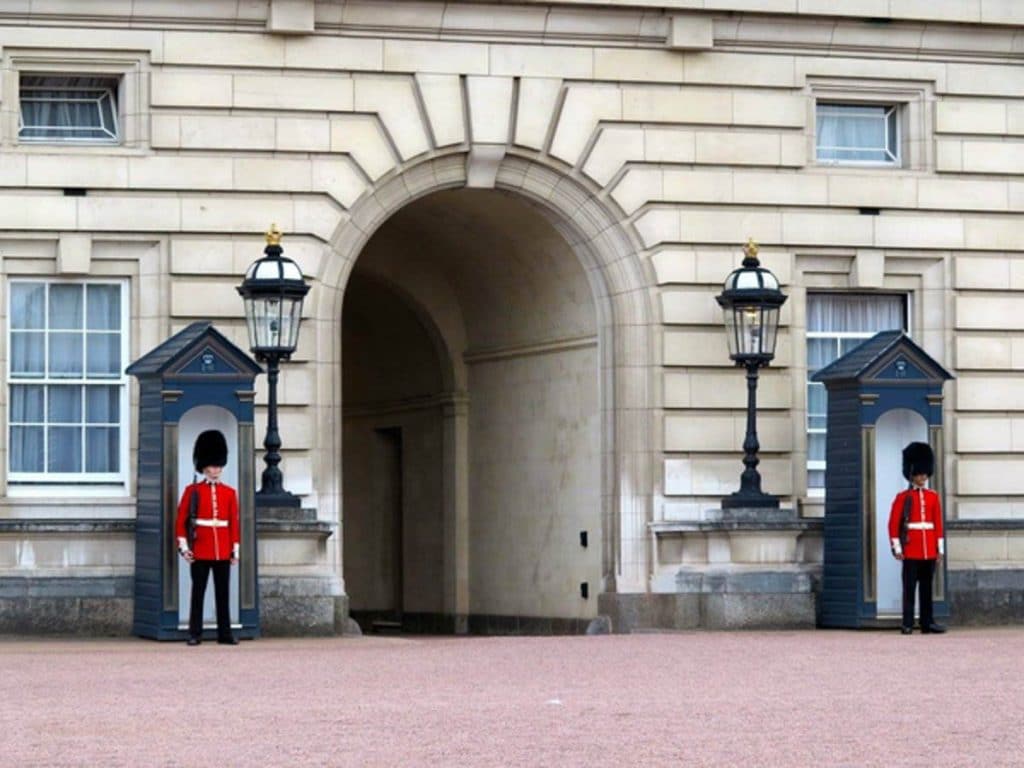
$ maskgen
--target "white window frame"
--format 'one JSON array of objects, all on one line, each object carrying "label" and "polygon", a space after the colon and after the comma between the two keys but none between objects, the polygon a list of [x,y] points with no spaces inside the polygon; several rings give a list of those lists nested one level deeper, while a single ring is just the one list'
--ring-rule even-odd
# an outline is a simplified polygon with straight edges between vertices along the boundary
[{"label": "white window frame", "polygon": [[[902,138],[900,106],[896,104],[882,104],[844,101],[840,102],[820,100],[815,104],[815,161],[821,165],[835,165],[890,167],[900,167],[902,163]],[[846,108],[855,109],[864,107],[884,110],[878,118],[884,122],[884,140],[882,146],[846,147],[834,146],[822,147],[818,140],[817,129],[818,117],[824,111],[830,110],[838,114]],[[877,151],[884,152],[891,159],[883,160],[870,160],[850,158],[823,158],[820,152],[824,150]],[[892,134],[895,134],[895,142],[892,141]],[[891,146],[895,146],[895,154],[892,150]]]},{"label": "white window frame", "polygon": [[[934,169],[934,82],[906,80],[886,80],[858,77],[830,77],[808,74],[804,92],[807,97],[807,154],[809,171],[831,174],[844,173],[890,173],[895,169],[926,171]],[[900,163],[873,163],[862,161],[817,161],[817,103],[896,106],[898,109]]]},{"label": "white window frame", "polygon": [[[24,70],[19,73],[18,143],[69,144],[119,144],[121,139],[119,108],[121,101],[120,95],[122,78],[117,75],[97,75],[93,73],[58,73]],[[23,120],[22,103],[32,99],[25,94],[27,90],[66,91],[69,95],[66,99],[46,99],[63,103],[71,101],[88,102],[96,102],[100,121],[99,126],[70,126],[40,125],[26,126]],[[70,85],[34,86],[28,87],[20,80],[27,76],[54,78],[74,78],[87,76],[110,81],[115,87],[104,87],[99,85],[91,87]],[[106,136],[83,137],[77,136],[25,136],[21,134],[26,128],[39,130],[56,131],[66,130],[70,132],[84,129],[102,131]],[[104,124],[104,111],[100,105],[105,97],[112,103],[111,116],[113,127]],[[70,95],[75,92],[100,93],[98,98],[75,97]]]},{"label": "white window frame", "polygon": [[[805,431],[807,443],[807,498],[820,499],[825,498],[825,486],[811,486],[809,474],[813,471],[824,471],[826,467],[826,460],[811,460],[809,446],[811,434],[826,434],[828,428],[810,427],[810,419],[809,398],[807,398],[807,408],[805,414]],[[841,292],[811,289],[807,291],[807,303],[809,304],[812,295],[829,295],[860,296],[866,298],[879,298],[885,296],[898,296],[903,298],[903,318],[904,332],[910,335],[911,297],[909,293],[896,291],[877,293],[868,293],[856,291]],[[827,332],[807,330],[805,335],[808,342],[813,339],[834,339],[838,344],[842,340],[857,339],[863,341],[876,335],[879,331],[847,331]],[[805,392],[811,384],[809,370],[805,377]]]},{"label": "white window frame", "polygon": [[[10,351],[12,337],[11,298],[12,288],[15,284],[78,285],[85,286],[91,284],[117,285],[121,292],[121,306],[120,369],[117,377],[89,379],[85,370],[80,378],[13,377],[11,369],[12,355],[8,354],[6,369],[7,399],[6,419],[7,465],[7,481],[9,486],[34,487],[47,487],[60,493],[60,489],[76,486],[80,489],[82,485],[102,487],[116,486],[123,490],[129,479],[130,408],[129,397],[129,382],[125,370],[130,352],[130,280],[122,278],[100,278],[62,279],[50,277],[25,277],[9,278],[6,293],[8,316],[6,342]],[[119,386],[119,425],[118,472],[86,472],[66,473],[38,472],[14,472],[11,468],[11,387],[17,385],[47,385],[56,384],[85,386],[90,383]]]},{"label": "white window frame", "polygon": [[[150,74],[149,54],[141,52],[79,49],[57,50],[21,49],[14,46],[4,48],[2,54],[3,70],[0,74],[5,102],[12,104],[12,108],[2,113],[2,146],[13,152],[137,154],[149,148]],[[45,76],[78,76],[117,79],[119,84],[117,98],[118,142],[81,139],[19,138],[19,126],[21,118],[20,87],[22,74]]]}]

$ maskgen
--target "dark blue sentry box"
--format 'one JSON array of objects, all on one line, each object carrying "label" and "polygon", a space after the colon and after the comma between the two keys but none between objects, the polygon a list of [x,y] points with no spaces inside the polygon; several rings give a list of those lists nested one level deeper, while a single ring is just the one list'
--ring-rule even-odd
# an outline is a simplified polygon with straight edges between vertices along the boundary
[{"label": "dark blue sentry box", "polygon": [[[935,454],[935,472],[930,484],[944,502],[943,384],[953,376],[901,331],[887,331],[876,334],[812,376],[812,380],[825,384],[828,397],[826,445],[824,559],[820,622],[827,627],[873,627],[899,624],[901,605],[901,565],[890,553],[888,523],[892,500],[908,484],[902,475],[902,448],[912,441],[929,442]],[[934,609],[936,617],[948,617],[945,557],[934,582]]]},{"label": "dark blue sentry box", "polygon": [[[187,573],[177,552],[174,526],[181,490],[191,481],[193,444],[199,430],[219,427],[228,441],[229,457],[224,478],[238,490],[240,511],[240,560],[232,577],[232,620],[237,637],[252,638],[259,635],[259,606],[254,498],[254,380],[262,367],[206,321],[193,323],[130,365],[125,371],[139,379],[137,502],[133,634],[161,640],[186,639],[188,615]],[[206,599],[212,598],[210,585]]]}]

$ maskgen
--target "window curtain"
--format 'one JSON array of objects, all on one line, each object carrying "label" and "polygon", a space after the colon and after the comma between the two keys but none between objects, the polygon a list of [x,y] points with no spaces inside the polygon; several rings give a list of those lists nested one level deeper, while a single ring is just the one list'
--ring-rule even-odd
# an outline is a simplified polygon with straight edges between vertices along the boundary
[{"label": "window curtain", "polygon": [[886,135],[886,106],[820,105],[817,115],[817,158],[823,160],[884,161],[891,160],[884,151],[887,146]]},{"label": "window curtain", "polygon": [[25,74],[20,77],[20,101],[22,125],[19,135],[23,138],[48,139],[98,139],[113,140],[117,138],[116,105],[117,81],[109,78],[65,76],[48,76]]},{"label": "window curtain", "polygon": [[119,285],[16,283],[11,284],[10,321],[11,365],[9,449],[11,471],[30,473],[120,472],[120,407],[121,385],[94,383],[98,379],[119,379],[121,368],[121,289]]},{"label": "window curtain", "polygon": [[807,294],[807,332],[812,333],[875,333],[885,330],[904,329],[904,296],[898,295]]},{"label": "window curtain", "polygon": [[[875,333],[887,330],[903,330],[905,326],[905,298],[900,295],[823,294],[807,294],[807,361],[808,377],[860,344]],[[825,462],[825,430],[827,423],[827,391],[822,383],[808,381],[807,402],[808,448],[808,461],[813,462]],[[808,472],[808,488],[820,488],[824,486],[824,470],[813,469]],[[857,334],[852,337],[843,337],[842,334]]]}]

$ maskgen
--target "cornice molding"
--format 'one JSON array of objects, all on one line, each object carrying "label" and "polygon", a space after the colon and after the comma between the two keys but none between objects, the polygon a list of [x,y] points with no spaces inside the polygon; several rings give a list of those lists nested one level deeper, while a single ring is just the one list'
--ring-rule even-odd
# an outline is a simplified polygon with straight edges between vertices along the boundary
[{"label": "cornice molding", "polygon": [[[476,3],[357,0],[325,2],[316,2],[314,35],[510,44],[621,47],[672,50],[673,28],[677,38],[688,17],[703,23],[713,20],[713,51],[720,52],[762,53],[1019,64],[1024,57],[1024,7],[987,20],[965,11],[962,19],[952,18],[882,18],[854,17],[851,12],[802,11],[808,0],[764,0],[765,13],[731,8],[744,4],[727,0],[664,0],[656,4],[626,0],[602,3],[577,0]],[[134,0],[130,14],[123,13],[123,3],[90,4],[90,14],[0,11],[0,26],[71,27],[159,31],[199,31],[267,34],[269,3],[205,2],[205,15],[197,16],[188,5],[175,6],[152,0]],[[891,9],[897,9],[901,0],[890,0]],[[842,7],[857,7],[855,1]]]}]

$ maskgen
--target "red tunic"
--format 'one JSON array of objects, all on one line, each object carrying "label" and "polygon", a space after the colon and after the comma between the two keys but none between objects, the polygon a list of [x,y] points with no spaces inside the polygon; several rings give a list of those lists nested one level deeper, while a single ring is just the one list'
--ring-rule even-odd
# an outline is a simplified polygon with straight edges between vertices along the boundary
[{"label": "red tunic", "polygon": [[[212,484],[204,480],[190,485],[186,488],[179,503],[176,522],[176,536],[180,548],[186,540],[186,522],[189,514],[190,496],[194,490],[199,496],[193,553],[197,560],[229,560],[240,542],[238,504],[236,491],[230,486],[219,482]],[[211,489],[216,489],[215,499]]]},{"label": "red tunic", "polygon": [[900,553],[901,549],[899,541],[900,529],[905,497],[910,493],[912,500],[906,545],[901,548],[905,558],[920,560],[935,559],[944,549],[943,521],[939,496],[934,490],[914,488],[903,491],[896,496],[892,505],[889,521],[889,535],[894,551]]}]

